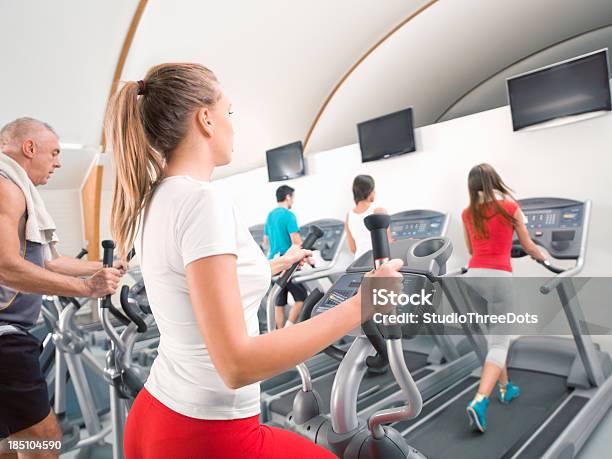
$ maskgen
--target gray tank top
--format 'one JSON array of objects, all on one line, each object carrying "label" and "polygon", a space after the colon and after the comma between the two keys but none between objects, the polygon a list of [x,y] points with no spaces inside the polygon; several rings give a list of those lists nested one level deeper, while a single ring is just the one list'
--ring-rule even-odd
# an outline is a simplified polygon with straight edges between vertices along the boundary
[{"label": "gray tank top", "polygon": [[[42,295],[26,293],[13,290],[6,286],[0,285],[0,325],[5,324],[15,325],[21,328],[27,329],[33,327],[36,323],[41,311],[42,301]],[[39,266],[44,268],[44,258],[43,245],[25,240],[25,226],[27,218],[27,210],[19,221],[18,230],[20,241],[20,254],[26,260]],[[6,173],[0,170],[0,176],[10,180]]]}]

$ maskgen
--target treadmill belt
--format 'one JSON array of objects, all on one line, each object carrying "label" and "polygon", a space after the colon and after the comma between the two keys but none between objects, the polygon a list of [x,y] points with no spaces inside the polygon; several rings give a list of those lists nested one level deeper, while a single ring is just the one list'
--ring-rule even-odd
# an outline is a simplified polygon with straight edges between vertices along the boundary
[{"label": "treadmill belt", "polygon": [[522,458],[527,459],[537,457],[541,457],[579,412],[585,406],[589,399],[578,396],[574,396],[568,401],[554,418],[531,442],[519,455],[517,459]]},{"label": "treadmill belt", "polygon": [[419,450],[429,459],[465,457],[495,459],[503,457],[516,446],[520,447],[527,437],[537,430],[548,417],[568,396],[572,392],[566,387],[566,377],[528,371],[510,369],[510,377],[521,389],[521,396],[508,405],[499,403],[497,388],[493,392],[487,414],[488,428],[486,433],[474,432],[470,427],[465,409],[473,397],[477,388],[466,392],[431,418],[404,435],[410,445]]},{"label": "treadmill belt", "polygon": [[[329,405],[331,397],[331,393],[336,371],[332,373],[328,374],[313,382],[313,388],[318,392],[321,397],[322,403],[321,409],[322,413],[329,413],[330,408]],[[370,391],[377,391],[390,384],[393,379],[390,370],[381,375],[373,375],[366,373],[361,383],[359,393],[362,394],[370,394]],[[286,394],[270,403],[270,411],[286,417],[293,408],[293,401],[299,388]],[[406,363],[410,371],[415,371],[427,365],[427,354],[405,351],[404,355]]]}]

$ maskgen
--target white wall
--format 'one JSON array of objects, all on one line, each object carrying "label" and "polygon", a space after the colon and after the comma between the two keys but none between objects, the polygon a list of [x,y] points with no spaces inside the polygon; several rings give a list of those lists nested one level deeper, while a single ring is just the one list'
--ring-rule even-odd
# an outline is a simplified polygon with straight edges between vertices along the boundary
[{"label": "white wall", "polygon": [[61,190],[41,189],[40,193],[47,209],[55,221],[57,228],[57,233],[60,240],[57,247],[60,253],[69,256],[74,256],[84,247],[83,220],[81,209],[80,196],[80,190]]},{"label": "white wall", "polygon": [[[307,156],[308,176],[287,182],[296,189],[295,211],[299,222],[304,223],[314,219],[328,217],[343,218],[351,203],[351,183],[355,174],[368,173],[375,177],[377,185],[377,203],[392,213],[401,210],[425,208],[449,212],[452,216],[449,234],[455,245],[455,255],[451,264],[462,265],[469,259],[464,246],[460,218],[461,211],[467,204],[467,175],[470,168],[481,161],[493,164],[519,197],[554,196],[593,201],[590,238],[584,275],[610,275],[612,271],[612,244],[609,237],[612,220],[612,193],[607,185],[612,181],[612,114],[564,126],[528,132],[513,132],[508,106],[416,129],[417,152],[386,160],[361,164],[358,144]],[[246,224],[261,224],[269,210],[275,206],[274,191],[281,183],[268,183],[266,168],[260,168],[222,179],[214,182],[232,194]],[[518,260],[521,273],[543,274],[539,268],[525,260]]]}]

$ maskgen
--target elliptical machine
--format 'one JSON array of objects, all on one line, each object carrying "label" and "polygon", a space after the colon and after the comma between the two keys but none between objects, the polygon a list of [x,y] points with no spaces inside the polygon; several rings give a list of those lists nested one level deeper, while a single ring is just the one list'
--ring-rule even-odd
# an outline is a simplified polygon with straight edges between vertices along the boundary
[{"label": "elliptical machine", "polygon": [[[406,365],[402,345],[402,338],[406,338],[406,331],[397,325],[378,325],[371,320],[364,323],[361,329],[352,332],[356,337],[339,368],[333,384],[329,416],[321,413],[319,396],[313,388],[303,364],[297,366],[303,381],[302,389],[295,398],[292,412],[289,417],[289,428],[347,459],[409,458],[420,459],[425,458],[419,451],[409,446],[398,431],[383,424],[412,419],[419,415],[422,405],[421,394]],[[394,245],[394,254],[411,261],[409,265],[402,268],[404,292],[423,288],[435,292],[434,277],[445,273],[445,264],[452,251],[452,245],[447,238],[435,237],[422,240],[406,240]],[[398,407],[393,407],[376,412],[366,421],[358,418],[357,412],[359,385],[371,363],[381,360],[387,362],[402,394],[403,403]],[[368,270],[349,270],[339,278],[325,295],[314,292],[304,305],[305,319],[334,307],[354,295],[359,288]],[[390,258],[387,230],[390,218],[386,215],[371,215],[366,218],[365,222],[372,236],[374,266],[378,267]]]},{"label": "elliptical machine", "polygon": [[[152,315],[142,318],[135,300],[129,297],[129,287],[124,286],[121,291],[120,300],[122,308],[129,319],[128,321],[112,303],[110,295],[98,300],[98,311],[102,326],[111,341],[110,349],[107,354],[104,375],[110,386],[110,402],[113,439],[112,445],[113,459],[120,459],[124,458],[123,445],[123,438],[126,418],[133,400],[144,386],[145,371],[133,362],[133,349],[139,334],[145,333],[153,321]],[[103,252],[103,267],[112,266],[115,245],[113,241],[106,240],[102,242]],[[109,313],[113,315],[121,322],[127,321],[127,325],[120,334],[112,324]],[[143,313],[147,311],[140,308]]]}]

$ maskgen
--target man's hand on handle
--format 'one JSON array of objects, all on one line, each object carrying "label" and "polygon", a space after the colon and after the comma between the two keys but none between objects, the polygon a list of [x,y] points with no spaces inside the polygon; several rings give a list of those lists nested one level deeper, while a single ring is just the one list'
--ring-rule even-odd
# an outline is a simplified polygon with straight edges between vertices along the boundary
[{"label": "man's hand on handle", "polygon": [[118,268],[103,268],[90,277],[84,280],[87,292],[85,296],[95,298],[99,298],[114,294],[118,287],[119,281],[123,274]]}]

